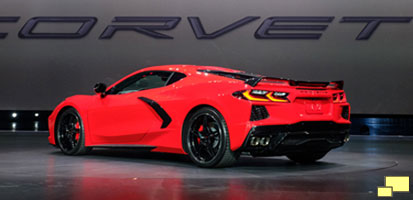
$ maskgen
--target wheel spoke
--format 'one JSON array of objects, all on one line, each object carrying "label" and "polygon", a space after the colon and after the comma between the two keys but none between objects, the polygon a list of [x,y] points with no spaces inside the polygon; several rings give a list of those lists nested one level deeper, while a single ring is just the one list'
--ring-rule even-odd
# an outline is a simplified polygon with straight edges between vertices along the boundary
[{"label": "wheel spoke", "polygon": [[215,155],[215,154],[212,148],[210,147],[212,146],[206,146],[205,148],[205,152],[208,154],[209,158],[213,158]]},{"label": "wheel spoke", "polygon": [[71,140],[70,142],[72,150],[74,147],[75,149],[75,144],[74,140]]},{"label": "wheel spoke", "polygon": [[63,126],[65,134],[66,133],[67,134],[70,130],[69,126],[67,126],[69,125],[65,123]]},{"label": "wheel spoke", "polygon": [[219,146],[220,142],[220,141],[219,137],[215,138],[214,139],[214,140],[211,145],[214,149],[215,148]]},{"label": "wheel spoke", "polygon": [[68,114],[63,115],[61,121],[58,123],[60,123],[60,127],[57,134],[58,134],[58,138],[60,142],[62,150],[65,152],[69,152],[77,147],[78,143],[78,141],[80,138],[81,130],[82,128],[79,123],[79,117],[74,114],[70,113],[66,113]]},{"label": "wheel spoke", "polygon": [[196,146],[196,152],[195,156],[200,160],[205,161],[206,159],[205,154],[204,156],[205,149],[205,145],[200,144]]},{"label": "wheel spoke", "polygon": [[70,149],[71,147],[70,140],[69,136],[65,135],[63,141],[63,145],[66,149]]},{"label": "wheel spoke", "polygon": [[68,117],[67,124],[70,126],[72,126],[73,120],[76,118],[72,115],[69,115]]},{"label": "wheel spoke", "polygon": [[193,156],[201,162],[207,162],[212,160],[216,157],[221,145],[221,138],[222,130],[219,120],[207,113],[204,114],[199,115],[193,122],[190,127],[189,137],[188,137],[191,151],[193,154]]},{"label": "wheel spoke", "polygon": [[211,133],[211,131],[210,127],[208,123],[208,117],[206,114],[203,119],[203,131],[207,133]]},{"label": "wheel spoke", "polygon": [[211,137],[215,137],[219,136],[219,130],[214,126],[209,129],[211,130],[210,135]]},{"label": "wheel spoke", "polygon": [[204,137],[201,132],[200,132],[197,130],[192,130],[192,134],[193,134],[197,137],[201,139],[204,139]]}]

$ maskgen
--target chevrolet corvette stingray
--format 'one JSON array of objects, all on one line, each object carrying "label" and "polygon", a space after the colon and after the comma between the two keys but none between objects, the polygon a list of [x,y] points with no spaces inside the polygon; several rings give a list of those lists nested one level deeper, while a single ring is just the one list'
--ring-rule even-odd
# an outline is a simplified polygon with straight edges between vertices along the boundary
[{"label": "chevrolet corvette stingray", "polygon": [[186,154],[199,167],[223,167],[230,166],[236,162],[242,152],[255,157],[264,156],[286,156],[293,161],[300,163],[316,162],[332,149],[339,147],[349,140],[349,123],[350,107],[343,89],[343,81],[318,82],[312,81],[301,81],[263,76],[221,67],[188,65],[167,65],[144,68],[129,75],[109,86],[99,83],[94,86],[95,95],[77,95],[67,98],[57,106],[49,117],[49,142],[68,155],[79,155],[88,153],[94,148],[142,148],[155,152]]}]

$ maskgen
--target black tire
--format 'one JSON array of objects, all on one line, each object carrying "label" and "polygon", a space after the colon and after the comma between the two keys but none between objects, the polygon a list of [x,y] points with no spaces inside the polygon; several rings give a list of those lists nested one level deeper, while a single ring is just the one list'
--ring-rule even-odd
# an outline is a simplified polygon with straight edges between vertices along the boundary
[{"label": "black tire", "polygon": [[291,160],[298,163],[305,164],[315,163],[317,161],[323,158],[327,153],[328,152],[304,152],[300,153],[288,154],[287,157]]},{"label": "black tire", "polygon": [[56,143],[63,153],[67,155],[82,155],[88,153],[93,149],[90,147],[85,147],[85,138],[83,122],[78,112],[73,108],[67,108],[60,114],[58,120],[56,124]]},{"label": "black tire", "polygon": [[215,167],[227,167],[232,165],[237,161],[239,154],[230,150],[230,142],[228,130],[226,123],[222,115],[215,109],[211,107],[203,107],[189,114],[186,119],[183,126],[183,145],[190,158],[197,166],[210,168]]}]

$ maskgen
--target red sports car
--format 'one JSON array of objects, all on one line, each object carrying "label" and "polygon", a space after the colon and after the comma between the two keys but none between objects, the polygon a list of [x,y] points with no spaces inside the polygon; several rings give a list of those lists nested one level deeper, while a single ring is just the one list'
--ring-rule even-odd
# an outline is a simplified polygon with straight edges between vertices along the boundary
[{"label": "red sports car", "polygon": [[136,71],[108,87],[102,83],[95,84],[96,95],[77,95],[68,98],[58,105],[49,118],[50,143],[60,148],[62,152],[68,155],[78,155],[88,153],[94,147],[128,147],[145,148],[154,152],[164,152],[182,154],[187,154],[194,163],[202,167],[221,167],[233,165],[242,152],[255,156],[280,156],[285,155],[292,160],[301,163],[313,162],[320,159],[331,149],[341,146],[348,141],[350,123],[349,119],[350,107],[343,90],[343,81],[321,82],[300,81],[256,75],[237,70],[211,66],[179,65],[166,65],[146,68]]}]

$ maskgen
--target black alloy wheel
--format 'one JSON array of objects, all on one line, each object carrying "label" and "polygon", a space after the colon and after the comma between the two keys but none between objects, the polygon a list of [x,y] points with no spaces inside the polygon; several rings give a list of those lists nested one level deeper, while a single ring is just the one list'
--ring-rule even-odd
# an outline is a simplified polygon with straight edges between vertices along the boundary
[{"label": "black alloy wheel", "polygon": [[192,161],[200,167],[224,167],[229,166],[236,162],[238,155],[230,150],[230,144],[227,126],[223,117],[217,110],[211,107],[204,107],[189,115],[184,124],[184,140],[183,144]]},{"label": "black alloy wheel", "polygon": [[93,148],[85,147],[85,140],[83,123],[79,114],[74,108],[68,108],[63,111],[60,115],[58,119],[56,130],[56,140],[58,146],[64,154],[71,155],[80,155],[88,152]]}]

